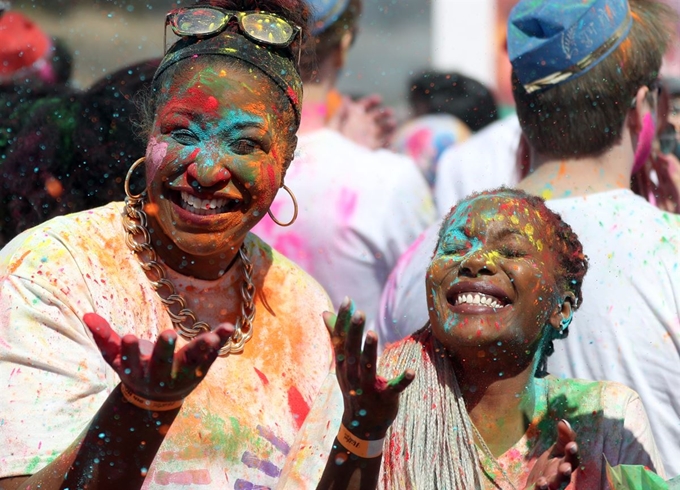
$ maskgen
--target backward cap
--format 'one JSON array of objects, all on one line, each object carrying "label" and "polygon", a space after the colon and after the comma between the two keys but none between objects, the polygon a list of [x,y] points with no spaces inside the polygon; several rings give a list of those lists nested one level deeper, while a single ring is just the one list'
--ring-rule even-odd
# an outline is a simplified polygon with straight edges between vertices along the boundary
[{"label": "backward cap", "polygon": [[321,33],[337,21],[340,16],[344,13],[348,6],[350,0],[306,0],[311,12],[311,31],[313,35],[317,35]]},{"label": "backward cap", "polygon": [[582,75],[595,66],[615,49],[627,36],[632,25],[632,18],[627,0],[521,0],[511,11],[508,21],[508,54],[516,76],[529,93],[550,87]]}]

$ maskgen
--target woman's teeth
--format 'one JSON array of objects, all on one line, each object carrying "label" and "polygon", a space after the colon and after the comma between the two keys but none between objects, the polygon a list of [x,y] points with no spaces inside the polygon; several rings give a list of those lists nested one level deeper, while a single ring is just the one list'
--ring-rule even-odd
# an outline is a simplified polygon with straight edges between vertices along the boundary
[{"label": "woman's teeth", "polygon": [[181,200],[182,208],[193,213],[201,215],[219,214],[227,211],[227,207],[230,205],[238,204],[239,200],[231,200],[219,198],[215,199],[201,199],[186,192],[181,192]]},{"label": "woman's teeth", "polygon": [[488,306],[492,308],[500,308],[505,307],[496,298],[479,293],[465,293],[457,296],[456,300],[454,305],[465,304]]}]

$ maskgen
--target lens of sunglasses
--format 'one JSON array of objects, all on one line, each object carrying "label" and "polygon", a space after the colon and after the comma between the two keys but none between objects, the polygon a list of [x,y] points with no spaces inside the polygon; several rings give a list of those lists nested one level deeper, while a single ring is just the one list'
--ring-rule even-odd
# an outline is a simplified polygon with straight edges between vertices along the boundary
[{"label": "lens of sunglasses", "polygon": [[172,23],[173,31],[179,36],[197,36],[211,34],[219,30],[223,26],[227,19],[223,13],[217,10],[206,8],[201,9],[193,9],[181,10],[176,13]]},{"label": "lens of sunglasses", "polygon": [[241,19],[241,25],[245,32],[254,39],[275,45],[287,45],[292,39],[294,32],[293,28],[285,21],[269,14],[255,13],[250,13],[245,15]]}]

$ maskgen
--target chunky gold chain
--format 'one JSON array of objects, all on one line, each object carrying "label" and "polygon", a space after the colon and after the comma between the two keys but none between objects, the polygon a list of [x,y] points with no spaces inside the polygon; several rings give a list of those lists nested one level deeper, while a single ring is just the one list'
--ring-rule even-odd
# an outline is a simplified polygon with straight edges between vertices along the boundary
[{"label": "chunky gold chain", "polygon": [[[198,320],[194,312],[188,307],[184,298],[178,294],[174,285],[166,276],[165,272],[151,243],[151,238],[147,226],[147,216],[143,209],[143,196],[130,196],[125,199],[125,212],[123,216],[123,223],[126,233],[126,244],[138,257],[140,264],[165,307],[178,334],[187,340],[191,340],[201,333],[211,331],[210,324]],[[238,250],[242,271],[243,280],[240,290],[242,302],[241,307],[241,314],[236,321],[234,334],[219,352],[220,358],[242,353],[245,345],[253,335],[253,321],[256,309],[254,299],[256,289],[252,279],[252,264],[247,254],[244,242]],[[166,295],[161,293],[167,291]]]}]

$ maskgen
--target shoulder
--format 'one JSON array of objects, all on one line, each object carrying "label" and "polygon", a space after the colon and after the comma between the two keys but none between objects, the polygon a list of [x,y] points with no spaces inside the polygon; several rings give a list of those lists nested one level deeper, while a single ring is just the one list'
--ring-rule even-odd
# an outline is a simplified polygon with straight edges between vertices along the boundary
[{"label": "shoulder", "polygon": [[111,254],[115,250],[114,242],[124,243],[122,226],[120,222],[123,203],[112,203],[102,207],[54,218],[20,234],[8,243],[0,252],[0,270],[6,269],[8,273],[13,273],[23,266],[39,262],[48,267],[50,262],[57,264],[64,258],[74,256],[91,257],[97,254],[97,250],[106,250]]},{"label": "shoulder", "polygon": [[638,403],[640,399],[638,394],[630,388],[618,382],[606,381],[593,381],[575,378],[557,378],[553,376],[548,376],[544,379],[547,389],[551,409],[559,412],[564,416],[575,416],[591,414],[597,414],[608,418],[612,417],[622,420],[630,405]]}]

